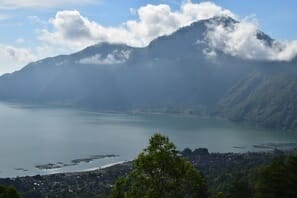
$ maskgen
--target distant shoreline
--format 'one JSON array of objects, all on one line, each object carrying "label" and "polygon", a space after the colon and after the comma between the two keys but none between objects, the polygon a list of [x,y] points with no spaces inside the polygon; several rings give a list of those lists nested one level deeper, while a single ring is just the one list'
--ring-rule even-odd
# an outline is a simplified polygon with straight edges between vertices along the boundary
[{"label": "distant shoreline", "polygon": [[[42,174],[36,174],[20,176],[6,177],[0,178],[0,180],[10,178],[8,179],[13,179],[25,177],[31,177],[40,176],[44,177],[52,175],[67,174],[76,174],[94,172],[108,169],[126,164],[130,164],[134,161],[132,160],[121,160],[123,161],[118,161],[106,164],[101,166],[97,166],[90,168],[67,171],[62,171],[63,165],[62,167],[43,169],[41,170],[45,170],[49,171]],[[276,151],[284,152],[285,153],[289,153],[297,151],[297,143],[278,143],[280,144],[266,143],[268,144],[264,144],[254,145],[252,146],[260,150],[258,151],[236,152],[229,152],[225,153],[215,152],[209,153],[211,154],[222,155],[244,155],[248,154],[269,155]],[[194,150],[194,152],[197,151],[205,150],[209,150],[205,148],[199,148]],[[239,146],[233,146],[233,148],[241,149],[245,149],[245,147]],[[24,170],[26,169],[20,168],[17,169]],[[183,150],[181,153],[184,152]]]},{"label": "distant shoreline", "polygon": [[297,134],[297,131],[288,129],[271,127],[266,127],[260,124],[249,122],[244,120],[240,121],[236,121],[215,113],[215,111],[211,110],[206,110],[203,108],[195,108],[197,107],[189,108],[189,107],[170,109],[170,107],[148,108],[134,108],[113,110],[111,109],[98,109],[91,107],[82,105],[78,105],[62,103],[40,103],[38,104],[30,102],[8,101],[0,101],[0,103],[9,105],[14,108],[29,108],[46,109],[50,108],[51,109],[64,109],[80,111],[89,113],[114,114],[149,115],[158,115],[181,116],[190,116],[207,119],[211,119],[222,120],[230,122],[242,126],[250,126],[257,129],[260,129],[276,131]]},{"label": "distant shoreline", "polygon": [[[36,197],[41,197],[54,196],[59,197],[63,194],[72,197],[79,197],[86,194],[89,197],[104,197],[108,195],[112,187],[119,176],[124,176],[130,173],[133,168],[133,161],[121,161],[99,167],[64,173],[58,173],[46,175],[40,175],[21,177],[0,179],[0,185],[10,186],[9,185],[15,186],[19,192],[23,193],[24,197],[32,197],[32,193]],[[180,153],[186,158],[205,175],[208,181],[211,185],[214,180],[214,176],[218,176],[226,171],[235,169],[239,171],[243,168],[259,167],[268,163],[275,158],[281,156],[287,156],[296,153],[296,149],[284,151],[276,150],[272,151],[260,152],[232,153],[209,153],[207,149],[200,148],[195,150],[185,149]]]},{"label": "distant shoreline", "polygon": [[[112,167],[117,165],[121,165],[125,163],[132,162],[130,161],[121,161],[117,162],[108,164],[98,167],[91,168],[80,170],[75,171],[71,172],[67,172],[70,173],[80,173],[89,172],[96,171]],[[67,173],[66,171],[65,173]]]},{"label": "distant shoreline", "polygon": [[[114,166],[122,165],[126,163],[132,163],[133,159],[129,160],[123,160],[105,164],[100,166],[96,166],[89,168],[73,170],[63,170],[63,167],[71,166],[71,165],[60,162],[54,164],[50,163],[41,165],[34,166],[40,170],[44,170],[45,172],[41,174],[38,173],[34,174],[23,175],[8,177],[0,177],[0,179],[8,178],[13,179],[21,177],[33,177],[38,175],[45,176],[60,174],[84,173],[89,172],[97,171],[106,169],[111,168]],[[218,152],[212,152],[212,154],[225,155],[225,154],[238,155],[242,155],[250,153],[265,154],[269,154],[277,150],[284,152],[289,152],[297,150],[297,143],[287,142],[289,143],[271,143],[259,144],[253,145],[253,148],[259,149],[255,151],[233,152],[222,153]],[[87,163],[97,159],[95,158],[84,158],[80,159],[76,159],[72,161],[78,160]],[[112,155],[94,155],[95,157],[99,156],[103,158],[108,157],[118,157],[118,155],[110,154]],[[246,146],[232,146],[239,150],[246,149]],[[17,168],[18,170],[26,172],[30,171],[23,168]],[[207,149],[205,148],[194,149],[196,150]],[[78,165],[80,162],[76,164],[73,165]],[[83,160],[88,160],[87,162]]]}]

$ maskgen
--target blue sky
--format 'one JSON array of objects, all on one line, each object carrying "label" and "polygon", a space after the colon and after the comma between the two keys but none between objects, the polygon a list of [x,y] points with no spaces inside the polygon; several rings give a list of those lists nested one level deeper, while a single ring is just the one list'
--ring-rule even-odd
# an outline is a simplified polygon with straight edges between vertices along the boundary
[{"label": "blue sky", "polygon": [[[168,33],[171,33],[161,29],[157,29],[157,34],[153,35],[146,33],[140,32],[144,24],[138,24],[134,31],[132,36],[130,32],[117,30],[128,21],[140,21],[138,13],[139,8],[147,6],[149,4],[156,5],[165,4],[169,6],[171,12],[180,12],[181,6],[187,1],[175,0],[113,0],[5,0],[0,0],[0,27],[1,31],[0,44],[0,74],[13,71],[19,69],[27,63],[47,56],[52,56],[61,53],[69,53],[83,48],[88,45],[106,40],[107,41],[112,41],[111,36],[123,33],[122,37],[128,36],[130,40],[127,44],[138,46],[144,45],[157,36]],[[276,1],[266,0],[242,0],[238,1],[232,0],[213,0],[212,3],[219,8],[228,10],[241,19],[252,16],[252,18],[257,20],[258,27],[273,38],[280,40],[297,40],[297,1],[289,0]],[[86,24],[87,30],[83,29],[79,32],[75,33],[78,38],[72,38],[71,31],[77,31],[77,27],[69,27],[80,21]],[[94,31],[107,31],[108,33],[100,35],[95,35]],[[192,0],[190,5],[195,5],[205,1]],[[169,30],[173,31],[179,26],[169,26]],[[91,34],[90,38],[86,38],[90,30]],[[157,14],[160,10],[152,8]],[[66,12],[75,10],[78,12]],[[200,19],[199,17],[190,19]],[[140,41],[142,35],[144,39]],[[117,40],[114,42],[119,42],[122,40]],[[109,29],[113,27],[118,29]],[[76,18],[76,20],[69,21]]]}]

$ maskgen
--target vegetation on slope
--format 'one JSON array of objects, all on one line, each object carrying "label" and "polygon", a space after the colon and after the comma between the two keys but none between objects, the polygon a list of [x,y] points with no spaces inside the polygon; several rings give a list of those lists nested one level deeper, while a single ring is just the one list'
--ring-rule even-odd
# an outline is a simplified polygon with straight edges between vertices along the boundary
[{"label": "vegetation on slope", "polygon": [[220,101],[220,110],[222,114],[234,121],[247,121],[264,127],[281,129],[292,130],[297,129],[297,87],[297,76],[285,74],[269,75],[261,73],[255,73],[240,82],[226,93],[225,97]]}]

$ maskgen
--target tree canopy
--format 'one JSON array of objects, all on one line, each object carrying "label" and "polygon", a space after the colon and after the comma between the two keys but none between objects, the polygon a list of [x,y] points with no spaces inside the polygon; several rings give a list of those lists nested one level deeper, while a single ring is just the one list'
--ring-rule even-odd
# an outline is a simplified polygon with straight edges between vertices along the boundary
[{"label": "tree canopy", "polygon": [[19,194],[17,192],[15,189],[16,188],[10,187],[8,187],[0,186],[0,198],[20,198]]},{"label": "tree canopy", "polygon": [[192,166],[192,164],[180,156],[174,144],[170,142],[168,137],[163,136],[158,133],[150,138],[149,145],[134,161],[134,168],[130,174],[126,177],[122,177],[118,179],[113,188],[110,195],[111,198],[138,197],[160,197],[164,198],[171,197],[195,197],[200,198],[207,197],[207,189],[204,177],[201,173]]},{"label": "tree canopy", "polygon": [[280,158],[275,160],[261,170],[256,185],[256,193],[255,197],[268,198],[277,198],[282,197],[286,198],[297,197],[297,155],[292,155],[288,159],[284,158]]}]

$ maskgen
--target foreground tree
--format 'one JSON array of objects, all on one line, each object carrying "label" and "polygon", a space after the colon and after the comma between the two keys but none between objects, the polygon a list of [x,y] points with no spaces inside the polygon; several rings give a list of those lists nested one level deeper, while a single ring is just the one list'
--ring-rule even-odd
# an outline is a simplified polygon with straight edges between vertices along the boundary
[{"label": "foreground tree", "polygon": [[280,198],[278,197],[286,198],[290,198],[297,197],[297,155],[292,155],[288,159],[284,158],[280,158],[275,160],[267,166],[263,168],[260,172],[260,174],[256,184],[256,197],[263,198]]},{"label": "foreground tree", "polygon": [[113,198],[132,197],[130,198],[149,197],[156,198],[160,197],[165,198],[170,197],[195,197],[200,198],[207,197],[207,189],[203,175],[193,167],[191,163],[187,161],[179,155],[174,144],[169,141],[168,137],[165,137],[159,134],[155,134],[149,141],[149,145],[138,157],[134,162],[134,168],[128,177],[124,178],[124,177],[119,178],[111,192],[110,197]]},{"label": "foreground tree", "polygon": [[16,188],[10,187],[8,187],[0,186],[0,198],[20,198],[19,194],[17,192],[15,189]]}]

